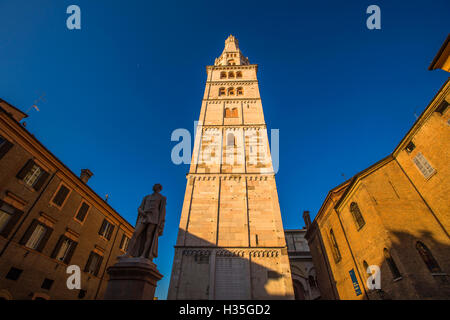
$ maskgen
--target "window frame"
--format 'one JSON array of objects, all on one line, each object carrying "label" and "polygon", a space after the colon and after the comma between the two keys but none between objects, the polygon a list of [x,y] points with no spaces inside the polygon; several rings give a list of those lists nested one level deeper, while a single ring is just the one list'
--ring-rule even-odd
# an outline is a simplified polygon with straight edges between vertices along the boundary
[{"label": "window frame", "polygon": [[[84,223],[87,219],[89,212],[91,208],[91,206],[87,201],[83,200],[82,200],[79,205],[76,211],[75,210],[74,220],[83,225]],[[78,217],[78,215],[83,205],[84,204],[88,206],[88,208],[84,216],[83,220],[79,220]]]},{"label": "window frame", "polygon": [[[56,190],[51,198],[50,203],[50,205],[59,209],[60,210],[64,207],[69,198],[71,194],[72,190],[66,183],[62,182],[58,185],[58,186]],[[54,201],[59,192],[62,187],[64,187],[68,189],[68,192],[61,205],[59,205],[56,203]]]},{"label": "window frame", "polygon": [[356,226],[357,231],[360,231],[366,224],[366,223],[361,211],[357,202],[354,201],[350,203],[349,210],[352,216]]}]

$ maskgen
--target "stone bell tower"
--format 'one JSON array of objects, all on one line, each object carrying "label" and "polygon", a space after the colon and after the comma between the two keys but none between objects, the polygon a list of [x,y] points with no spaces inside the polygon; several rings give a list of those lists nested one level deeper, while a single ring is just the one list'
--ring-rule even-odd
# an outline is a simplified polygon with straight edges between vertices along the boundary
[{"label": "stone bell tower", "polygon": [[187,182],[177,241],[169,290],[168,299],[293,299],[293,289],[287,252],[266,128],[258,85],[257,72],[258,66],[250,63],[240,50],[237,39],[231,35],[226,39],[224,50],[212,66],[207,66],[207,79]]}]

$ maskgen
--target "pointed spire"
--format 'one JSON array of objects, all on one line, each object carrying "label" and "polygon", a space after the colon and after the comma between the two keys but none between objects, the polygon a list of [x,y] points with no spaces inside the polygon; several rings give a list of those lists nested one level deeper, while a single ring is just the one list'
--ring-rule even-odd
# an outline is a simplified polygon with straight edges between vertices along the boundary
[{"label": "pointed spire", "polygon": [[220,57],[215,60],[215,65],[247,65],[250,63],[246,57],[245,58],[239,48],[239,42],[231,33],[225,41],[225,46],[223,51]]}]

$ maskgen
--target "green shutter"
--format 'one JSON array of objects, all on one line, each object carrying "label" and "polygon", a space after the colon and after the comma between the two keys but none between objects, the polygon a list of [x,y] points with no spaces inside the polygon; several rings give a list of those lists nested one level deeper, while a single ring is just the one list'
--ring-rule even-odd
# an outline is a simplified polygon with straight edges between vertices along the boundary
[{"label": "green shutter", "polygon": [[23,180],[28,172],[31,170],[35,163],[31,158],[19,172],[16,177],[21,180]]},{"label": "green shutter", "polygon": [[22,238],[19,243],[22,245],[26,244],[26,243],[32,234],[34,230],[38,224],[38,222],[35,218],[31,223],[30,225],[24,234]]},{"label": "green shutter", "polygon": [[99,257],[96,268],[94,274],[94,276],[98,276],[99,271],[102,264],[103,258],[103,257],[99,255]]},{"label": "green shutter", "polygon": [[55,259],[58,252],[63,242],[66,238],[64,235],[61,235],[51,255],[51,258]]},{"label": "green shutter", "polygon": [[[15,211],[11,218],[9,220],[7,224],[3,230],[2,229],[1,236],[7,238],[14,227],[20,219],[24,212],[18,209],[15,209]],[[2,202],[0,199],[0,204],[1,206]]]},{"label": "green shutter", "polygon": [[43,185],[49,176],[49,175],[50,174],[45,171],[43,171],[39,178],[35,183],[33,186],[33,188],[37,191],[41,190],[40,189]]},{"label": "green shutter", "polygon": [[72,257],[76,248],[78,243],[73,241],[72,241],[68,252],[64,260],[65,263],[68,264],[69,264]]},{"label": "green shutter", "polygon": [[7,140],[5,140],[5,141],[0,147],[0,159],[12,148],[13,144]]},{"label": "green shutter", "polygon": [[45,246],[48,241],[49,238],[53,231],[53,229],[46,226],[45,225],[46,230],[44,236],[41,240],[36,250],[39,252],[42,252]]}]

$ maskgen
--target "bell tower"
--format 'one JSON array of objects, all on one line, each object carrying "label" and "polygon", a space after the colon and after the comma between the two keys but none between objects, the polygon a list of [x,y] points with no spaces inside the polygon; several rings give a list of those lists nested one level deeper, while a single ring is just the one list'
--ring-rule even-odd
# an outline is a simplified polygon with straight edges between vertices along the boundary
[{"label": "bell tower", "polygon": [[238,40],[231,35],[225,40],[225,48],[212,66],[206,66],[207,78],[195,140],[181,217],[169,290],[168,299],[293,299],[293,289],[277,191],[257,78],[258,65],[250,64],[239,48]]}]

